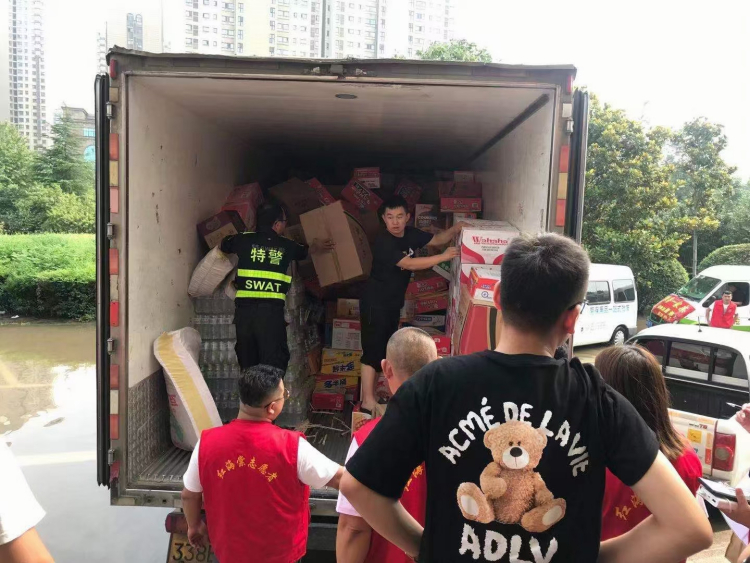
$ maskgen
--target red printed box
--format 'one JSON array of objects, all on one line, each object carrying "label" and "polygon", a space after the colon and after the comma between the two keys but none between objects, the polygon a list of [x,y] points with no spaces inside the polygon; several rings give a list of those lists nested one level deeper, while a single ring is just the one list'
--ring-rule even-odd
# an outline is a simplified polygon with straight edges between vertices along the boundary
[{"label": "red printed box", "polygon": [[416,205],[419,201],[422,192],[422,188],[411,180],[405,179],[399,183],[395,193],[406,200],[410,211],[414,210]]},{"label": "red printed box", "polygon": [[482,198],[475,198],[449,197],[441,197],[440,210],[443,212],[462,211],[469,212],[482,212]]},{"label": "red printed box", "polygon": [[428,277],[418,278],[408,284],[406,292],[406,296],[413,296],[436,293],[446,291],[448,288],[448,280],[436,273],[431,271],[427,271]]},{"label": "red printed box", "polygon": [[352,203],[362,210],[378,211],[383,202],[383,200],[375,194],[368,188],[358,181],[353,179],[347,185],[344,189],[341,194],[343,198]]},{"label": "red printed box", "polygon": [[367,168],[358,168],[354,169],[353,178],[369,189],[379,189],[381,186],[381,182],[380,169],[377,167],[371,167]]},{"label": "red printed box", "polygon": [[448,308],[449,300],[447,291],[444,292],[423,296],[414,300],[414,314],[419,315],[436,311],[444,310]]},{"label": "red printed box", "polygon": [[361,343],[361,324],[359,320],[347,319],[334,319],[333,323],[332,348],[344,350],[362,350]]},{"label": "red printed box", "polygon": [[439,206],[435,204],[417,204],[415,207],[415,227],[425,231],[435,234],[446,228],[446,216],[439,211]]},{"label": "red printed box", "polygon": [[319,375],[316,378],[314,392],[339,392],[339,390],[344,390],[346,400],[357,402],[359,399],[359,377],[355,376]]},{"label": "red printed box", "polygon": [[316,193],[322,205],[328,205],[332,204],[336,202],[336,200],[320,182],[316,178],[312,178],[305,183],[312,188]]},{"label": "red printed box", "polygon": [[256,209],[264,200],[262,190],[258,182],[235,187],[229,195],[225,203],[221,209],[223,211],[236,211],[239,215],[248,230],[254,231],[256,227]]},{"label": "red printed box", "polygon": [[469,284],[469,293],[472,299],[478,302],[492,306],[494,303],[494,291],[496,286],[500,281],[500,274],[501,266],[475,266],[471,268]]},{"label": "red printed box", "polygon": [[458,244],[460,252],[460,260],[462,265],[471,264],[486,264],[497,265],[501,264],[505,252],[512,239],[519,235],[519,231],[507,223],[490,221],[475,220],[467,222],[471,225],[464,228],[458,238]]},{"label": "red printed box", "polygon": [[449,356],[451,353],[451,337],[434,328],[428,328],[423,328],[432,338],[436,345],[438,354],[440,356]]},{"label": "red printed box", "polygon": [[311,403],[314,410],[330,410],[343,411],[345,402],[345,389],[338,389],[330,391],[313,391]]}]

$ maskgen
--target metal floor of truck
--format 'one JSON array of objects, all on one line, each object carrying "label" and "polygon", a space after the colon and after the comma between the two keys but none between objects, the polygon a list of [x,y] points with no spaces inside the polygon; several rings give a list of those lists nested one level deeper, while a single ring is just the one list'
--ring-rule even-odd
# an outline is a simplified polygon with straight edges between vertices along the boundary
[{"label": "metal floor of truck", "polygon": [[[298,428],[304,432],[311,444],[328,457],[338,463],[343,464],[350,444],[351,436],[346,421],[351,421],[351,405],[349,402],[344,412],[327,412],[319,411],[311,413],[306,424]],[[172,447],[143,471],[138,480],[138,486],[143,487],[173,490],[177,487],[182,488],[182,477],[186,470],[191,456],[191,452]],[[312,496],[327,498],[335,497],[337,493],[334,489],[324,488],[312,492]]]}]

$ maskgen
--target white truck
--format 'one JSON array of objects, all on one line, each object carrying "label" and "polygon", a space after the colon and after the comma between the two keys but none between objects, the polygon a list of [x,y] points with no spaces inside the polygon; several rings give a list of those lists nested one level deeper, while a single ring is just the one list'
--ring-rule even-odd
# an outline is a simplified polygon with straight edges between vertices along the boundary
[{"label": "white truck", "polygon": [[[159,333],[189,326],[194,308],[187,293],[188,279],[202,255],[195,225],[216,212],[234,186],[254,180],[269,188],[293,166],[309,169],[344,170],[375,163],[393,171],[474,170],[484,186],[484,218],[510,221],[523,231],[556,231],[580,239],[588,107],[587,94],[573,91],[574,66],[531,66],[403,60],[303,60],[247,58],[185,54],[151,54],[115,48],[108,56],[109,74],[96,77],[98,301],[97,362],[98,406],[98,483],[110,488],[112,505],[180,507],[181,478],[191,453],[174,448],[169,437],[169,411],[162,372],[151,350]],[[335,548],[335,490],[316,490],[311,493],[310,550]],[[325,440],[324,454],[343,463],[349,439],[339,434]],[[169,529],[180,530],[179,515],[167,520]]]}]

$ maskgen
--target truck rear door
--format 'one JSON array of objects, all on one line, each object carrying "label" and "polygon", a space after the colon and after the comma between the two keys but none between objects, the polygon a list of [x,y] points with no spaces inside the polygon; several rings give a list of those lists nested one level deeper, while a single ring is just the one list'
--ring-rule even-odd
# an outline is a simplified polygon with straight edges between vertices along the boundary
[{"label": "truck rear door", "polygon": [[573,129],[570,140],[567,195],[565,215],[565,234],[580,243],[582,235],[582,225],[585,182],[589,113],[589,93],[580,90],[574,92],[572,121],[569,122]]}]

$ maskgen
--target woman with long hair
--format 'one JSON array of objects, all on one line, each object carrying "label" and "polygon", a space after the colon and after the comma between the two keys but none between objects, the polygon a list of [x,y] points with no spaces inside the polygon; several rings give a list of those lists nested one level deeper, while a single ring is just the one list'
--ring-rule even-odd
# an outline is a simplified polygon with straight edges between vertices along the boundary
[{"label": "woman with long hair", "polygon": [[[636,345],[612,346],[602,351],[595,360],[595,364],[606,383],[628,399],[655,434],[661,446],[661,451],[670,461],[694,496],[697,490],[702,472],[702,466],[700,460],[687,441],[673,427],[668,414],[669,396],[660,364],[648,350]],[[651,514],[631,490],[607,470],[602,519],[602,541],[616,537],[630,530]]]}]

